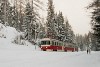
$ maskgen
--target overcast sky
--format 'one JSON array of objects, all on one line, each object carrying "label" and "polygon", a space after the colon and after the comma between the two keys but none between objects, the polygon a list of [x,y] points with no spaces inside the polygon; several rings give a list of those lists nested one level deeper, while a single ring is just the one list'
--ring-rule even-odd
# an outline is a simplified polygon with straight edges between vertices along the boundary
[{"label": "overcast sky", "polygon": [[90,28],[90,20],[91,20],[89,16],[89,11],[88,13],[85,7],[87,7],[91,0],[53,0],[54,2],[55,11],[60,12],[58,11],[62,11],[64,16],[68,18],[69,22],[73,29],[75,34],[79,33],[80,34],[84,35],[84,34],[89,32]]}]

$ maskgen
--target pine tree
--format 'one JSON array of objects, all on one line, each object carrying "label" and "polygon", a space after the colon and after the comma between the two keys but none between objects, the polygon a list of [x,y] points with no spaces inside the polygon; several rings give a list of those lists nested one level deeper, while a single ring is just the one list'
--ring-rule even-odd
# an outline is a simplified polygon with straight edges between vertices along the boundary
[{"label": "pine tree", "polygon": [[69,32],[68,30],[69,34],[69,41],[70,43],[74,43],[74,38],[75,36],[71,26],[70,24],[69,28]]},{"label": "pine tree", "polygon": [[64,19],[62,13],[63,12],[59,12],[57,19],[58,25],[58,40],[63,41],[64,41],[65,37],[64,39],[65,35],[65,32],[64,29],[65,31],[64,27],[65,29],[64,23]]},{"label": "pine tree", "polygon": [[40,39],[45,38],[46,35],[45,30],[45,26],[44,28],[42,24],[40,24],[40,28],[38,30],[38,37],[36,37]]},{"label": "pine tree", "polygon": [[100,0],[94,0],[93,3],[92,3],[88,6],[88,10],[89,8],[93,8],[93,12],[91,12],[92,14],[91,20],[92,18],[91,23],[93,31],[93,36],[96,40],[96,45],[95,46],[97,51],[100,50]]},{"label": "pine tree", "polygon": [[12,6],[11,6],[9,10],[8,18],[8,22],[9,26],[14,27],[18,30],[18,12],[15,6],[16,5]]},{"label": "pine tree", "polygon": [[69,42],[70,36],[69,37],[70,33],[69,35],[70,26],[68,20],[65,20],[65,42]]},{"label": "pine tree", "polygon": [[58,34],[59,29],[58,26],[59,28],[58,23],[58,17],[57,12],[54,17],[54,21],[53,19],[54,23],[53,31],[54,29],[55,39],[59,40],[58,39],[59,32]]},{"label": "pine tree", "polygon": [[28,2],[25,9],[25,20],[23,24],[23,29],[26,35],[27,35],[26,38],[28,40],[30,40],[31,36],[31,22],[33,17],[32,16],[32,8],[29,2]]},{"label": "pine tree", "polygon": [[84,41],[84,36],[78,34],[75,36],[75,40],[76,46],[77,44],[81,51],[82,50],[83,52],[84,48],[84,44],[85,46]]},{"label": "pine tree", "polygon": [[24,14],[22,13],[24,13],[23,10],[24,6],[23,8],[23,4],[22,0],[20,0],[19,2],[19,6],[18,10],[19,8],[18,15],[18,23],[17,21],[18,25],[18,29],[21,31],[23,31],[22,28],[23,21],[24,17],[23,19]]},{"label": "pine tree", "polygon": [[29,1],[26,5],[25,12],[24,21],[23,25],[23,29],[26,35],[26,39],[30,40],[35,39],[36,41],[37,38],[38,32],[39,22],[38,24],[39,20],[39,17],[38,19],[39,15],[35,12],[35,9],[34,8],[32,3],[31,5]]},{"label": "pine tree", "polygon": [[5,24],[4,21],[4,2],[1,0],[0,5],[0,23]]},{"label": "pine tree", "polygon": [[55,21],[54,17],[55,13],[54,12],[53,0],[48,0],[48,5],[47,16],[47,20],[46,24],[47,28],[47,37],[49,38],[53,38],[54,40],[55,36],[54,25],[54,19]]},{"label": "pine tree", "polygon": [[86,38],[86,41],[88,39],[88,45],[92,46],[91,47],[91,50],[96,50],[95,44],[96,46],[96,40],[92,32],[89,32],[88,34],[88,38]]},{"label": "pine tree", "polygon": [[2,23],[3,24],[8,25],[8,22],[7,24],[8,20],[8,13],[10,8],[10,4],[8,0],[1,0],[0,5],[0,19]]}]

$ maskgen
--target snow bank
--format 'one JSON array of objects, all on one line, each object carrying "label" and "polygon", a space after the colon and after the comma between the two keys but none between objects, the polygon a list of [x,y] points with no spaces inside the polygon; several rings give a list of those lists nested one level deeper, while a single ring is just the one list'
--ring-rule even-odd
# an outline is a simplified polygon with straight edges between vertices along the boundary
[{"label": "snow bank", "polygon": [[5,38],[11,41],[15,39],[14,38],[20,33],[18,32],[17,32],[15,28],[7,26],[6,28],[3,24],[0,23],[0,36]]},{"label": "snow bank", "polygon": [[2,24],[0,22],[0,48],[14,49],[21,50],[21,49],[26,50],[40,50],[38,46],[35,46],[31,43],[25,40],[21,40],[24,42],[24,45],[20,45],[12,43],[15,39],[16,37],[22,34],[22,32],[19,33],[15,28],[7,26],[6,27]]}]

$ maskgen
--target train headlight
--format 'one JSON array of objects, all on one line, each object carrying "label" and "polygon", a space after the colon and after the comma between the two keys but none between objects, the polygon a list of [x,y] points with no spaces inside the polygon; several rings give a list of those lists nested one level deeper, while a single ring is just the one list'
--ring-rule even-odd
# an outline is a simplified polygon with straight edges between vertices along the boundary
[{"label": "train headlight", "polygon": [[46,46],[46,48],[47,48],[47,47]]},{"label": "train headlight", "polygon": [[42,47],[41,46],[41,48],[42,48]]}]

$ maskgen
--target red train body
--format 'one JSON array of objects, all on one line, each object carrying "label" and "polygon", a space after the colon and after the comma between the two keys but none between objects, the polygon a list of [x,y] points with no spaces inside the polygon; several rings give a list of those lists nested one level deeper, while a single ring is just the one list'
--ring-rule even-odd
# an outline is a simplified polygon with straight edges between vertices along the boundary
[{"label": "red train body", "polygon": [[52,51],[70,51],[75,52],[73,51],[78,51],[78,47],[75,46],[69,43],[65,43],[54,39],[45,38],[41,40],[41,47],[40,45],[41,49],[41,50],[45,51],[49,51],[47,50]]}]

